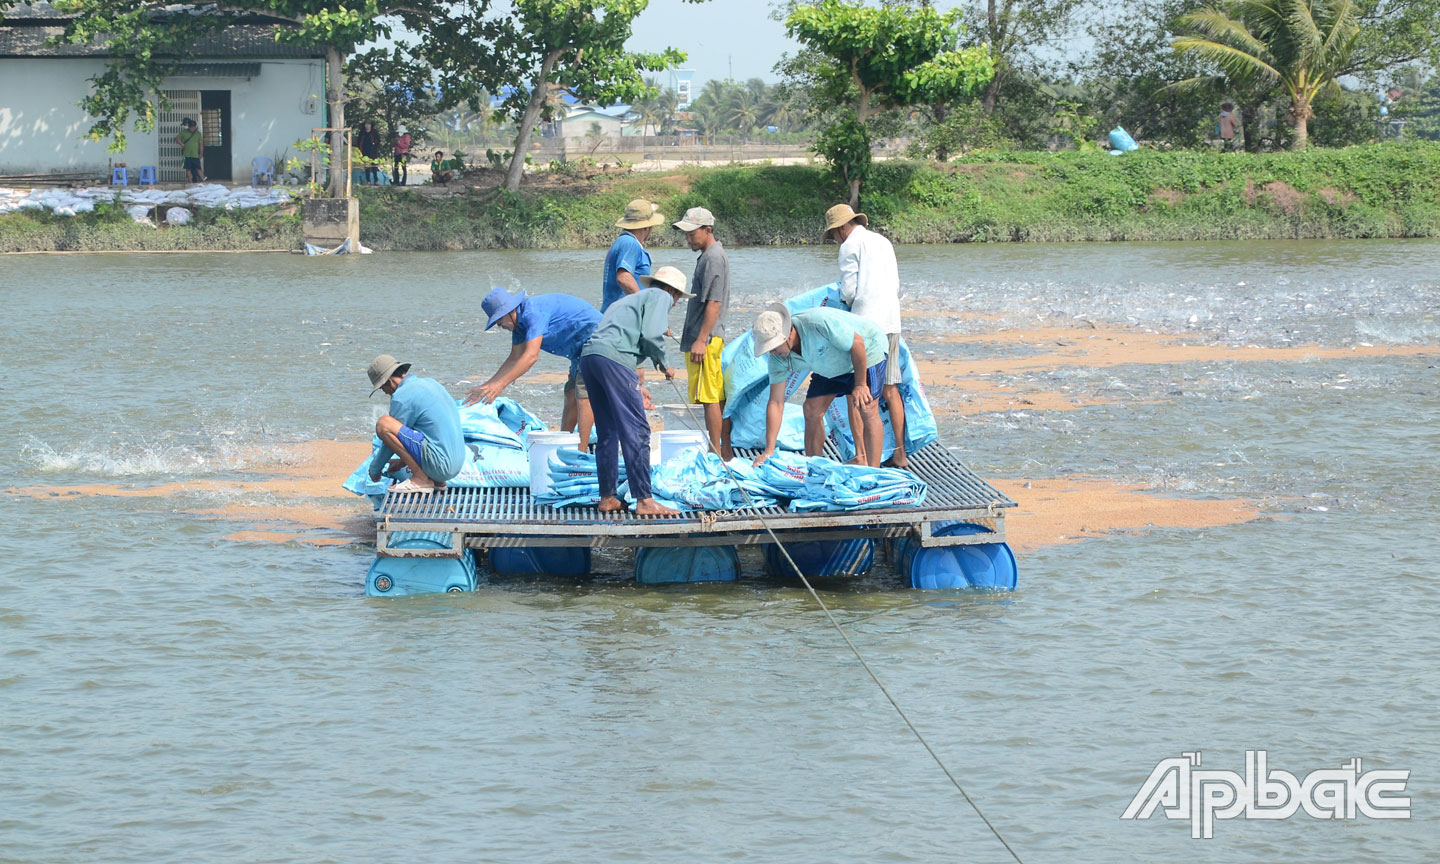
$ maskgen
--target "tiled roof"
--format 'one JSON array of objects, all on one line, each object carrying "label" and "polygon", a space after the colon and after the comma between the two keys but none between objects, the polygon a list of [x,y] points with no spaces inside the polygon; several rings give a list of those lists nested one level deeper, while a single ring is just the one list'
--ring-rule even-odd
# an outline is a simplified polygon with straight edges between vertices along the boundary
[{"label": "tiled roof", "polygon": [[[28,5],[11,3],[5,10],[5,18],[0,21],[0,57],[107,57],[111,52],[102,44],[50,46],[47,41],[63,34],[63,21],[71,16],[46,3],[41,2]],[[274,37],[282,25],[267,23],[245,23],[229,26],[199,40],[190,55],[195,58],[307,58],[324,56],[323,49],[277,42]]]}]

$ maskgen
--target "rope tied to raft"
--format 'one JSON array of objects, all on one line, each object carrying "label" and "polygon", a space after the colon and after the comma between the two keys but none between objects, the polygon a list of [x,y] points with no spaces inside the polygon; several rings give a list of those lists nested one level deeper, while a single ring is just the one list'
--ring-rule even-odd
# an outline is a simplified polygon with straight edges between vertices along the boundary
[{"label": "rope tied to raft", "polygon": [[[1018,864],[1023,864],[1022,860],[964,788],[863,656],[775,533],[747,490],[717,450],[714,441],[706,434],[706,445],[719,459],[733,483],[740,489],[748,508],[752,510],[770,538],[831,624],[875,684],[890,703],[907,727],[986,826]],[[675,381],[667,375],[666,379],[672,386],[696,428],[706,428],[703,422],[698,420],[687,396]],[[715,514],[707,522],[702,514],[702,527],[707,531],[719,515]],[[662,373],[669,371],[657,364]]]}]

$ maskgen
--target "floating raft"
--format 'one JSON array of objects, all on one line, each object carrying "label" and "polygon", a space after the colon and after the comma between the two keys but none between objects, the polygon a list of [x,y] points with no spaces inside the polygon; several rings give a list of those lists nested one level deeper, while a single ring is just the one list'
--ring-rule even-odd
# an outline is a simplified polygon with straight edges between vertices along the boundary
[{"label": "floating raft", "polygon": [[[450,487],[430,494],[389,493],[376,513],[377,554],[382,558],[459,558],[468,549],[520,547],[682,547],[772,544],[766,523],[782,542],[841,541],[863,538],[907,539],[922,548],[1005,543],[1004,514],[1017,504],[977,475],[938,441],[910,455],[911,470],[929,486],[924,505],[837,512],[791,512],[776,506],[707,512],[692,511],[673,516],[638,516],[628,511],[602,514],[593,507],[552,507],[536,503],[526,488],[479,489]],[[398,543],[415,532],[424,532],[432,541],[422,544]],[[956,522],[976,526],[972,534],[950,531]],[[737,455],[752,458],[755,451],[737,450]],[[834,446],[827,442],[826,455],[835,458]],[[434,542],[448,535],[449,543]]]}]

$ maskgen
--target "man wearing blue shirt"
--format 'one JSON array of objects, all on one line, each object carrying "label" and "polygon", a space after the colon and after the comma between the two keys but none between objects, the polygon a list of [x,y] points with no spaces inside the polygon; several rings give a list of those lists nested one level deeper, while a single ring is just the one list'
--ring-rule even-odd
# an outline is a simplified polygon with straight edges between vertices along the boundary
[{"label": "man wearing blue shirt", "polygon": [[456,402],[435,379],[410,375],[411,364],[398,362],[392,355],[380,355],[373,360],[367,372],[373,388],[370,395],[382,390],[391,397],[388,413],[376,422],[375,432],[382,442],[369,467],[369,477],[377,483],[383,471],[399,468],[394,457],[412,472],[412,478],[392,486],[390,491],[428,493],[458,475],[464,463],[466,451]]},{"label": "man wearing blue shirt", "polygon": [[653,204],[643,199],[635,199],[627,204],[624,216],[615,224],[623,231],[610,248],[605,260],[600,313],[607,311],[612,304],[623,297],[640,291],[638,277],[650,274],[652,263],[649,253],[642,246],[649,237],[654,227],[664,223],[664,218]]},{"label": "man wearing blue shirt", "polygon": [[686,278],[674,267],[661,267],[654,276],[642,276],[640,281],[649,288],[619,300],[607,310],[582,351],[580,366],[592,403],[597,439],[595,454],[601,499],[596,509],[604,513],[625,509],[618,495],[618,461],[623,451],[630,495],[636,499],[636,515],[663,515],[677,512],[654,501],[651,490],[649,437],[650,431],[640,390],[640,379],[635,369],[648,358],[671,380],[675,373],[666,365],[664,339],[668,328],[668,312],[680,298],[695,296],[685,290]]},{"label": "man wearing blue shirt", "polygon": [[488,316],[487,330],[497,325],[512,333],[512,350],[492,378],[468,391],[464,404],[490,403],[533,366],[542,350],[570,361],[569,376],[565,384],[561,429],[568,432],[579,428],[581,453],[587,451],[593,421],[587,392],[579,373],[580,353],[602,316],[590,303],[568,295],[556,293],[527,297],[524,291],[512,294],[497,286],[482,302],[482,308]]},{"label": "man wearing blue shirt", "polygon": [[877,404],[884,381],[888,341],[879,324],[850,312],[830,307],[818,307],[793,313],[782,303],[772,304],[758,315],[753,330],[754,356],[766,356],[771,386],[766,413],[766,448],[754,462],[761,465],[775,450],[783,416],[788,376],[793,372],[811,372],[804,407],[806,455],[814,456],[822,454],[825,435],[823,417],[836,396],[848,396],[859,410],[862,429],[850,429],[857,446],[857,461],[878,468],[883,440],[883,428]]}]

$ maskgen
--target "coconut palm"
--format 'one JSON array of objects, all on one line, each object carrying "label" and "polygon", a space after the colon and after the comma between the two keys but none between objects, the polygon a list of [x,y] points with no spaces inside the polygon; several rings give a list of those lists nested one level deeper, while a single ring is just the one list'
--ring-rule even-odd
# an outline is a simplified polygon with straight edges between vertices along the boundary
[{"label": "coconut palm", "polygon": [[1313,101],[1323,91],[1339,91],[1338,77],[1346,67],[1360,31],[1358,12],[1353,0],[1234,0],[1178,18],[1178,34],[1171,43],[1178,53],[1193,53],[1217,65],[1231,81],[1277,86],[1289,97],[1294,149],[1302,149],[1308,144],[1308,121],[1313,115]]}]

